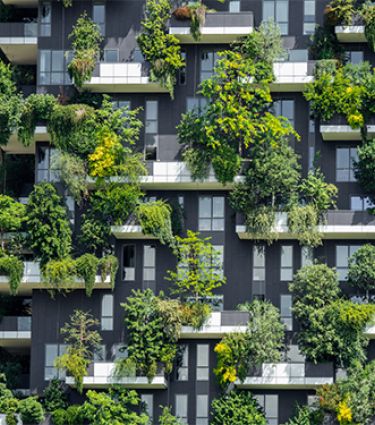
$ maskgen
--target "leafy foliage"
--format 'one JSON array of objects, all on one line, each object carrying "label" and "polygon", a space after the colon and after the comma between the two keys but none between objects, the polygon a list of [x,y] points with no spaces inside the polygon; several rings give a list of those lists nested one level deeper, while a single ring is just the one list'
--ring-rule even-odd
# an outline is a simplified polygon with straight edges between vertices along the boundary
[{"label": "leafy foliage", "polygon": [[43,394],[43,403],[46,411],[51,413],[58,409],[67,409],[67,395],[64,387],[62,383],[59,379],[54,378],[49,382],[48,386],[44,389]]},{"label": "leafy foliage", "polygon": [[355,13],[355,0],[330,0],[332,1],[328,4],[325,12],[331,24],[335,24],[339,23],[343,25],[351,25],[353,17]]},{"label": "leafy foliage", "polygon": [[364,3],[361,9],[360,13],[364,20],[365,24],[365,32],[366,38],[370,47],[373,52],[375,51],[375,5],[369,1]]},{"label": "leafy foliage", "polygon": [[338,42],[336,35],[334,31],[334,27],[327,25],[321,26],[317,25],[314,33],[311,39],[310,53],[313,59],[318,61],[325,60],[336,60],[342,62],[344,59],[345,52],[342,46]]},{"label": "leafy foliage", "polygon": [[99,264],[99,259],[92,254],[84,254],[75,261],[75,268],[76,266],[77,275],[83,279],[85,284],[86,291],[86,295],[90,297],[92,294],[95,284],[96,277]]},{"label": "leafy foliage", "polygon": [[102,38],[98,27],[87,15],[85,11],[78,19],[69,37],[72,41],[73,57],[68,66],[68,70],[74,81],[74,84],[80,89],[85,82],[90,80],[95,67],[97,58],[100,52],[100,45]]},{"label": "leafy foliage", "polygon": [[76,270],[76,265],[74,260],[70,257],[66,257],[59,260],[51,260],[45,265],[43,270],[42,277],[44,283],[47,287],[51,289],[52,293],[56,290],[58,291],[65,290],[75,284]]},{"label": "leafy foliage", "polygon": [[319,221],[317,212],[313,205],[307,205],[303,206],[297,205],[293,205],[290,209],[288,213],[288,226],[291,233],[295,235],[303,246],[308,246],[315,247],[321,244],[322,235],[319,232],[317,227]]},{"label": "leafy foliage", "polygon": [[212,405],[212,423],[215,425],[225,425],[231,423],[259,425],[264,425],[267,423],[264,414],[254,398],[248,391],[232,391],[227,394],[222,395],[221,397],[213,400]]},{"label": "leafy foliage", "polygon": [[8,196],[0,194],[0,237],[1,247],[4,251],[5,246],[4,237],[4,232],[10,232],[20,230],[21,226],[25,219],[25,206],[12,198]]},{"label": "leafy foliage", "polygon": [[39,259],[43,268],[49,260],[62,259],[70,254],[71,246],[71,231],[67,215],[66,208],[62,205],[62,201],[53,185],[49,183],[41,183],[34,186],[34,189],[30,195],[26,210],[27,219],[26,221],[29,238],[29,243],[34,252]]},{"label": "leafy foliage", "polygon": [[349,260],[348,283],[359,288],[369,291],[375,289],[375,247],[369,244],[365,244],[358,249]]},{"label": "leafy foliage", "polygon": [[322,425],[324,416],[322,411],[314,409],[309,406],[298,406],[298,409],[296,415],[288,421],[285,425]]},{"label": "leafy foliage", "polygon": [[147,0],[145,8],[145,17],[142,23],[142,32],[137,38],[137,42],[142,52],[145,60],[151,64],[150,75],[151,80],[156,81],[169,91],[172,98],[175,84],[177,71],[185,65],[182,57],[178,39],[173,35],[168,34],[167,23],[170,17],[171,11],[171,4],[169,0]]},{"label": "leafy foliage", "polygon": [[115,280],[118,269],[119,266],[117,257],[113,255],[106,255],[100,259],[99,263],[101,278],[101,279],[103,283],[106,279],[108,275],[110,279],[110,285],[113,290],[115,286]]},{"label": "leafy foliage", "polygon": [[218,359],[216,368],[214,371],[221,385],[225,386],[233,382],[237,379],[243,380],[250,368],[258,366],[265,362],[276,362],[280,360],[284,337],[285,326],[281,323],[280,314],[277,308],[268,302],[254,300],[253,302],[241,306],[241,310],[249,313],[249,318],[246,333],[233,333],[227,335],[216,345],[215,349]]},{"label": "leafy foliage", "polygon": [[355,170],[355,176],[363,190],[367,193],[373,202],[375,199],[374,192],[375,194],[375,181],[374,177],[375,169],[375,139],[366,139],[357,149],[358,157],[358,161],[354,162]]},{"label": "leafy foliage", "polygon": [[17,295],[18,289],[21,283],[22,278],[24,273],[24,265],[22,261],[16,257],[12,255],[7,255],[3,256],[0,256],[0,275],[4,275],[9,277],[9,288],[11,295]]},{"label": "leafy foliage", "polygon": [[34,424],[36,425],[40,423],[45,420],[44,410],[41,404],[36,400],[38,399],[31,397],[27,397],[29,398],[24,399],[19,402],[19,410],[21,419],[23,423],[30,424]]},{"label": "leafy foliage", "polygon": [[164,407],[163,408],[162,413],[159,417],[159,424],[162,425],[182,425],[182,422],[171,413],[171,408],[166,406]]},{"label": "leafy foliage", "polygon": [[174,239],[172,232],[171,214],[172,210],[169,204],[161,200],[158,200],[154,202],[141,203],[136,209],[136,216],[142,228],[143,233],[155,236],[163,244],[167,244],[173,247]]}]

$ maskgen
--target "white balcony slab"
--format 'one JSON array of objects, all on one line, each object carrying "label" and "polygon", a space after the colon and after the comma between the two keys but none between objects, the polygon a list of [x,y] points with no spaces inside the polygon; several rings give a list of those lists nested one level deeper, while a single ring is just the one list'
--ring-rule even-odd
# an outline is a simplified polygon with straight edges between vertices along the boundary
[{"label": "white balcony slab", "polygon": [[140,225],[125,225],[121,226],[111,226],[111,233],[118,239],[143,239],[141,240],[150,239],[157,239],[155,236],[149,235],[144,234]]},{"label": "white balcony slab", "polygon": [[36,64],[37,60],[37,37],[29,36],[22,37],[0,37],[0,47],[10,62],[13,64],[23,65]]},{"label": "white balcony slab", "polygon": [[273,66],[274,73],[275,77],[275,82],[270,85],[271,91],[278,92],[300,92],[304,90],[307,84],[313,82],[314,78],[312,75],[309,75],[309,62],[275,62]]},{"label": "white balcony slab", "polygon": [[365,25],[352,25],[350,26],[336,26],[335,31],[337,38],[340,42],[347,43],[363,43],[367,41],[365,33]]},{"label": "white balcony slab", "polygon": [[[94,363],[93,368],[93,376],[85,376],[83,379],[83,388],[107,388],[113,385],[120,385],[126,388],[135,389],[167,389],[167,382],[164,376],[158,375],[154,377],[150,382],[147,377],[122,377],[120,378],[113,376],[115,368],[115,363]],[[74,378],[68,376],[65,379],[66,384],[74,387],[75,383]]]},{"label": "white balcony slab", "polygon": [[228,27],[207,27],[203,26],[201,29],[201,36],[198,41],[194,39],[191,33],[190,26],[184,27],[170,27],[169,33],[175,36],[181,43],[186,44],[198,44],[221,43],[230,43],[234,41],[240,37],[250,34],[253,30],[253,26],[243,27],[234,27],[236,26]]},{"label": "white balcony slab", "polygon": [[371,325],[367,327],[365,331],[365,335],[370,339],[375,339],[375,324],[373,325]]},{"label": "white balcony slab", "polygon": [[[322,137],[323,141],[358,141],[362,140],[361,133],[360,129],[354,129],[348,125],[321,125],[320,130]],[[367,133],[369,137],[375,137],[375,125],[367,125]]]},{"label": "white balcony slab", "polygon": [[156,82],[151,81],[149,77],[144,75],[142,63],[99,63],[99,76],[93,76],[90,81],[85,83],[84,88],[93,92],[114,93],[168,93],[167,89],[163,88]]},{"label": "white balcony slab", "polygon": [[315,389],[321,385],[333,383],[333,377],[309,377],[305,376],[305,363],[279,363],[275,364],[262,364],[261,376],[247,376],[244,381],[236,381],[235,386],[240,389]]}]

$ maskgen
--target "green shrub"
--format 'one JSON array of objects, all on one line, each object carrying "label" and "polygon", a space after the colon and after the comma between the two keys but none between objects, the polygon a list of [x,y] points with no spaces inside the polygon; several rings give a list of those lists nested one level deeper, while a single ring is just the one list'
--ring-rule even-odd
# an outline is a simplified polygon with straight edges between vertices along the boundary
[{"label": "green shrub", "polygon": [[102,257],[99,262],[99,267],[100,269],[102,282],[104,282],[109,274],[110,277],[110,284],[112,289],[114,289],[115,285],[116,276],[118,269],[119,266],[117,257],[113,255],[107,255],[103,257]]},{"label": "green shrub", "polygon": [[55,409],[57,410],[52,411],[52,416],[53,424],[56,425],[66,425],[67,423],[67,416],[66,409],[62,408]]},{"label": "green shrub", "polygon": [[313,205],[306,205],[302,206],[298,205],[293,205],[288,212],[288,226],[291,233],[296,236],[299,241],[301,245],[314,247],[318,246],[322,244],[322,236],[318,230],[318,226],[319,220],[317,211]]},{"label": "green shrub", "polygon": [[47,263],[43,269],[42,273],[42,277],[43,281],[47,287],[51,288],[58,291],[68,288],[75,285],[76,273],[76,262],[70,257],[59,260],[52,260]]},{"label": "green shrub", "polygon": [[44,402],[43,402],[46,412],[52,413],[58,410],[61,410],[65,412],[65,408],[67,407],[67,395],[62,382],[58,379],[52,379],[44,390],[43,395]]},{"label": "green shrub", "polygon": [[21,260],[14,256],[10,255],[11,256],[6,256],[0,257],[0,275],[4,275],[9,277],[9,287],[11,295],[16,295],[22,279],[24,271],[24,265]]},{"label": "green shrub", "polygon": [[19,410],[21,419],[24,424],[38,424],[45,420],[44,410],[41,404],[36,400],[38,399],[31,397],[27,397],[29,398],[24,399],[19,402]]},{"label": "green shrub", "polygon": [[92,294],[95,284],[96,277],[98,269],[99,261],[97,257],[92,254],[85,254],[75,260],[75,267],[77,275],[84,280],[86,291],[86,295],[90,297]]}]

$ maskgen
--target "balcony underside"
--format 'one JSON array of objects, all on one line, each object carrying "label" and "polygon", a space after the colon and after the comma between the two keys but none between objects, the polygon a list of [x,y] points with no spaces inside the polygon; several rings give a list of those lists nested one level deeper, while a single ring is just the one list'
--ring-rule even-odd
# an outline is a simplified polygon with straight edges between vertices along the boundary
[{"label": "balcony underside", "polygon": [[[320,130],[323,140],[328,141],[360,141],[362,138],[360,129],[354,129],[347,125],[321,125]],[[375,125],[367,125],[367,133],[369,137],[375,137]]]},{"label": "balcony underside", "polygon": [[180,339],[220,339],[226,334],[240,332],[246,332],[248,326],[203,326],[201,329],[197,330],[192,327],[188,326],[183,326],[181,330]]},{"label": "balcony underside", "polygon": [[[114,385],[119,385],[125,388],[134,389],[160,389],[162,390],[167,388],[167,383],[166,379],[162,376],[157,376],[153,378],[149,383],[148,377],[132,377],[116,378],[109,376],[87,376],[83,378],[83,387],[88,389],[91,388],[108,388]],[[66,377],[66,384],[73,387],[75,386],[74,378],[70,377]]]},{"label": "balcony underside", "polygon": [[338,41],[345,43],[363,43],[367,41],[365,33],[365,25],[357,25],[355,26],[336,26],[335,31]]},{"label": "balcony underside", "polygon": [[43,141],[49,141],[49,135],[45,126],[37,126],[35,130],[34,139],[29,146],[24,146],[18,139],[17,134],[13,133],[10,137],[7,145],[1,146],[1,149],[5,152],[11,154],[35,154],[35,142],[38,141],[42,142]]},{"label": "balcony underside", "polygon": [[365,334],[369,339],[375,339],[375,325],[371,325],[373,326],[370,326],[366,329]]},{"label": "balcony underside", "polygon": [[28,8],[37,7],[38,5],[38,1],[36,0],[3,0],[3,3],[6,5],[12,5],[16,7],[24,8]]},{"label": "balcony underside", "polygon": [[0,48],[8,59],[12,64],[27,65],[32,65],[37,63],[37,37],[0,37]]},{"label": "balcony underside", "polygon": [[198,41],[194,39],[191,34],[190,27],[170,27],[169,33],[173,35],[183,44],[215,44],[221,43],[225,44],[230,43],[241,37],[245,36],[249,34],[253,31],[253,28],[249,26],[250,27],[201,27],[201,36]]},{"label": "balcony underside", "polygon": [[308,76],[304,77],[284,77],[276,78],[276,81],[270,85],[271,92],[303,92],[305,89],[307,84],[311,83],[315,80],[313,76]]},{"label": "balcony underside", "polygon": [[91,81],[84,84],[84,88],[92,92],[99,93],[168,93],[167,89],[161,87],[158,83],[150,82],[148,77],[143,77],[140,79],[133,80],[125,78],[117,77],[119,78],[96,77],[92,77]]},{"label": "balcony underside", "polygon": [[0,347],[26,347],[31,346],[31,331],[0,331]]},{"label": "balcony underside", "polygon": [[276,378],[254,377],[247,377],[243,382],[237,381],[235,384],[238,389],[277,389],[284,390],[315,389],[325,384],[333,384],[333,378],[331,377],[324,378],[306,377],[298,378],[300,377],[292,378]]},{"label": "balcony underside", "polygon": [[145,235],[142,231],[142,227],[139,225],[125,225],[123,226],[111,226],[111,233],[118,239],[140,239],[142,240],[157,239],[157,238],[151,235]]}]

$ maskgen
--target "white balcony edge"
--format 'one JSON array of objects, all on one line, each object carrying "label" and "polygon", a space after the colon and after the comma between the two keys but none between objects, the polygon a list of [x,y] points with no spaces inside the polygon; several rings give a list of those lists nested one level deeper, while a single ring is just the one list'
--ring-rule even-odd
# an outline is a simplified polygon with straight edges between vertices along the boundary
[{"label": "white balcony edge", "polygon": [[158,239],[154,236],[150,235],[145,235],[142,231],[142,227],[139,225],[124,225],[122,226],[111,226],[111,233],[118,239]]},{"label": "white balcony edge", "polygon": [[235,386],[240,389],[300,389],[315,389],[320,386],[327,384],[331,384],[334,382],[333,377],[263,377],[257,377],[246,377],[243,382],[239,381],[235,381]]},{"label": "white balcony edge", "polygon": [[367,41],[365,33],[365,26],[363,25],[353,25],[351,26],[337,26],[335,27],[335,31],[337,38],[340,42],[346,43],[359,42],[365,42]]}]

